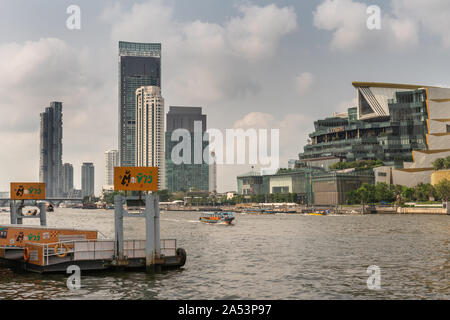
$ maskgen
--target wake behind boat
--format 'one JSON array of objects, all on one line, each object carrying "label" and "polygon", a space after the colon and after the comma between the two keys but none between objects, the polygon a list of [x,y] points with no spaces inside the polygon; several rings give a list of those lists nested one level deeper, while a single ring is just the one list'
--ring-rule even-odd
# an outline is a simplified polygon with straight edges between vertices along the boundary
[{"label": "wake behind boat", "polygon": [[199,217],[200,222],[213,224],[222,224],[231,225],[233,221],[235,218],[233,212],[202,212],[200,219]]}]

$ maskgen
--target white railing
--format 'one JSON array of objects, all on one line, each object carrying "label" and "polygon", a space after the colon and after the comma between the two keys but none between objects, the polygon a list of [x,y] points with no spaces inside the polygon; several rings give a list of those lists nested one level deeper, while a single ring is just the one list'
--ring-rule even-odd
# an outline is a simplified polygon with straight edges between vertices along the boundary
[{"label": "white railing", "polygon": [[[64,254],[63,258],[67,257],[69,261],[94,260],[112,260],[115,253],[115,240],[99,239],[96,240],[75,240],[63,241],[52,243],[43,244],[31,242],[29,245],[41,247],[43,254],[43,265],[48,267],[50,258]],[[124,255],[130,258],[145,258],[145,240],[124,240]],[[161,256],[176,256],[176,239],[160,239]]]}]

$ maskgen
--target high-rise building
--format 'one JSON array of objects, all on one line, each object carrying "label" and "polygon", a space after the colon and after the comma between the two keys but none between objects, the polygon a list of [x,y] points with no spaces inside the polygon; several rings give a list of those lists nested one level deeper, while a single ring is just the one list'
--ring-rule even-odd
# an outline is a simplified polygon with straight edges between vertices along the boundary
[{"label": "high-rise building", "polygon": [[154,167],[158,167],[158,186],[159,190],[165,189],[165,163],[164,122],[164,100],[161,95],[161,91],[159,87],[155,86],[145,86],[136,89],[136,135],[135,139],[136,149],[136,153],[135,157],[137,166]]},{"label": "high-rise building", "polygon": [[82,195],[83,197],[88,196],[93,196],[94,194],[94,181],[95,183],[94,176],[94,164],[92,163],[83,163],[82,166]]},{"label": "high-rise building", "polygon": [[66,197],[74,188],[73,181],[73,165],[69,163],[64,163],[63,168],[63,193]]},{"label": "high-rise building", "polygon": [[136,104],[135,100],[136,96],[136,90],[143,86],[156,86],[161,87],[161,43],[137,43],[125,42],[119,41],[119,48],[119,118],[119,141],[118,141],[120,161],[120,166],[136,166],[136,161],[135,156],[136,152],[135,147]]},{"label": "high-rise building", "polygon": [[[202,113],[202,107],[189,107],[171,106],[167,114],[166,143],[166,187],[171,192],[195,190],[210,191],[209,174],[210,166],[203,160],[203,151],[208,148],[209,142],[203,140],[207,126],[207,116]],[[183,129],[187,131],[191,137],[190,158],[185,162],[178,164],[174,163],[172,156],[172,151],[179,141],[171,141],[173,132],[179,129]]]},{"label": "high-rise building", "polygon": [[217,172],[216,155],[214,151],[211,151],[210,156],[211,161],[209,167],[209,191],[215,193],[217,192]]},{"label": "high-rise building", "polygon": [[116,150],[109,150],[105,152],[105,183],[108,187],[114,184],[114,167],[119,166],[119,162],[118,151]]},{"label": "high-rise building", "polygon": [[385,165],[393,166],[393,183],[412,187],[420,183],[430,183],[430,177],[433,170],[432,162],[438,158],[444,158],[450,155],[450,89],[423,85],[359,82],[354,82],[352,86],[356,89],[357,107],[349,108],[347,113],[336,114],[332,117],[315,121],[315,131],[309,135],[312,142],[304,147],[304,152],[299,155],[300,162],[309,163],[313,162],[317,164],[323,161],[335,161],[382,160]]},{"label": "high-rise building", "polygon": [[40,164],[39,179],[46,184],[46,197],[58,197],[62,195],[63,187],[62,156],[62,102],[51,102],[49,107],[45,108],[45,112],[40,114],[41,119],[40,124]]}]

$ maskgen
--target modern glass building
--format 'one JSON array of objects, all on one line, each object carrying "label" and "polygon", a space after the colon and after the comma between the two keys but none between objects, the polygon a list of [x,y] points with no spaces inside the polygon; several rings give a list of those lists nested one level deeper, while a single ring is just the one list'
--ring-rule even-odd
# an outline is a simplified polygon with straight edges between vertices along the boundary
[{"label": "modern glass building", "polygon": [[349,109],[347,113],[341,114],[336,114],[332,117],[316,121],[314,132],[310,134],[310,143],[304,147],[304,152],[299,154],[299,162],[310,163],[314,160],[329,159],[338,159],[346,161],[377,159],[382,160],[386,165],[394,167],[392,171],[392,182],[396,184],[413,187],[420,183],[430,183],[433,167],[432,162],[438,158],[444,158],[450,155],[450,89],[430,86],[382,83],[354,82],[353,85],[357,91],[357,106]]},{"label": "modern glass building", "polygon": [[93,196],[94,194],[94,164],[92,163],[83,163],[82,166],[82,195],[83,197],[88,196]]},{"label": "modern glass building", "polygon": [[63,178],[64,176],[63,183],[63,192],[65,196],[69,195],[72,190],[74,189],[73,178],[73,165],[69,163],[64,163],[63,168]]},{"label": "modern glass building", "polygon": [[45,112],[40,114],[41,119],[40,126],[40,156],[39,179],[46,184],[46,197],[57,197],[62,196],[63,188],[62,152],[62,102],[51,102],[49,107],[45,108]]},{"label": "modern glass building", "polygon": [[119,46],[119,109],[119,144],[120,166],[136,166],[135,152],[136,154],[135,145],[136,105],[135,98],[137,89],[143,86],[156,86],[161,87],[161,43],[136,43],[119,41]]},{"label": "modern glass building", "polygon": [[[195,190],[209,191],[209,164],[204,161],[203,156],[204,149],[208,149],[209,141],[202,141],[207,127],[207,116],[202,113],[202,107],[187,107],[171,106],[167,114],[166,129],[166,188],[171,192]],[[191,138],[191,155],[187,163],[176,164],[172,159],[172,151],[174,147],[180,143],[180,140],[172,141],[172,133],[178,129],[182,129],[187,130]],[[202,140],[196,144],[194,139],[195,135],[194,131],[197,126],[199,135]],[[197,157],[194,156],[197,152]]]},{"label": "modern glass building", "polygon": [[428,131],[427,123],[428,119],[427,98],[427,89],[418,86],[368,83],[352,83],[357,90],[358,106],[348,109],[347,113],[336,115],[332,117],[315,121],[315,131],[309,135],[312,142],[304,147],[304,152],[299,155],[301,160],[330,157],[336,157],[349,161],[375,159],[381,160],[388,164],[401,167],[404,161],[412,161],[412,151],[427,149],[426,135]]},{"label": "modern glass building", "polygon": [[327,171],[320,167],[304,167],[286,170],[281,170],[275,174],[269,175],[262,175],[256,172],[250,172],[237,177],[238,194],[246,196],[276,194],[281,195],[292,194],[296,194],[299,203],[306,205],[330,205],[345,204],[347,200],[347,192],[358,188],[365,183],[374,184],[374,174],[371,170],[343,172],[341,171]]}]

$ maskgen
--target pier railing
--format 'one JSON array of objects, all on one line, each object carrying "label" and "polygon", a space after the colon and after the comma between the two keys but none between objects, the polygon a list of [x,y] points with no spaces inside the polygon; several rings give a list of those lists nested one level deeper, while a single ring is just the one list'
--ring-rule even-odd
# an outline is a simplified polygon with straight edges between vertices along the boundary
[{"label": "pier railing", "polygon": [[[30,261],[41,265],[46,266],[68,261],[99,260],[112,260],[115,253],[115,240],[97,239],[99,240],[71,240],[45,244],[35,243],[27,243],[30,250]],[[124,240],[124,255],[130,259],[137,258],[145,258],[145,240]],[[161,239],[161,247],[160,256],[176,256],[176,247],[177,243],[176,239]]]}]

